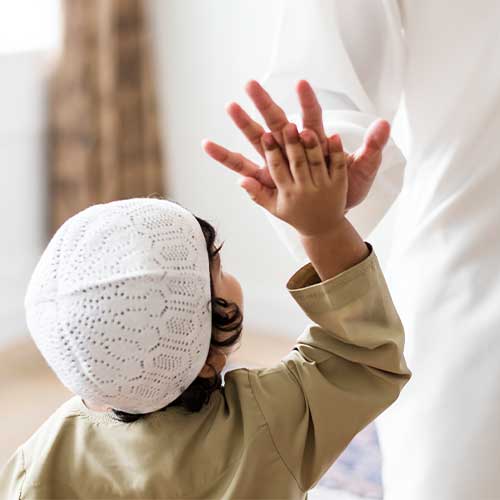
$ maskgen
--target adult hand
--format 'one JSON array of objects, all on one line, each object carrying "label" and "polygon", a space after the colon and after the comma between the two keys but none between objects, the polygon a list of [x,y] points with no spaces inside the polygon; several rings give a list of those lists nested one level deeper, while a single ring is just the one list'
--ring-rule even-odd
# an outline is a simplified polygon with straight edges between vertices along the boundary
[{"label": "adult hand", "polygon": [[[345,153],[348,178],[347,209],[354,207],[363,201],[372,186],[382,159],[382,151],[389,138],[391,125],[385,120],[380,119],[374,121],[366,131],[362,145],[353,153]],[[240,153],[235,153],[211,141],[203,140],[203,148],[211,157],[242,176],[253,177],[263,185],[269,187],[276,187],[266,166],[260,167]],[[281,132],[285,126],[289,122],[283,109],[278,106],[264,88],[256,80],[251,80],[245,85],[245,90],[259,111],[276,141],[285,153],[284,141]],[[310,129],[316,133],[324,156],[328,158],[328,140],[323,125],[322,110],[314,91],[306,80],[299,80],[295,89],[299,99],[302,117],[303,129]],[[226,106],[226,110],[233,121],[262,157],[265,160],[261,139],[266,130],[254,120],[237,103],[233,102]]]}]

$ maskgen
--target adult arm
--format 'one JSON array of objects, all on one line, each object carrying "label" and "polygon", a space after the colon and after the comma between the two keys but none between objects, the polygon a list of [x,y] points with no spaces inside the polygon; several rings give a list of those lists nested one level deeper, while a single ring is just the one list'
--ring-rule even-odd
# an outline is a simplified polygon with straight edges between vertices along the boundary
[{"label": "adult arm", "polygon": [[[392,122],[400,103],[405,56],[405,48],[399,9],[396,0],[351,0],[347,2],[343,0],[287,0],[283,3],[281,19],[269,69],[259,81],[283,108],[289,121],[301,124],[301,109],[293,88],[297,81],[304,78],[311,84],[323,109],[322,118],[326,136],[338,132],[348,153],[355,151],[362,145],[368,127],[379,117]],[[347,217],[363,238],[367,238],[387,212],[401,190],[403,179],[405,159],[395,142],[389,138],[375,181],[365,201],[348,212]],[[269,217],[272,224],[298,260],[302,261],[306,258],[296,234],[290,227],[278,220]]]}]

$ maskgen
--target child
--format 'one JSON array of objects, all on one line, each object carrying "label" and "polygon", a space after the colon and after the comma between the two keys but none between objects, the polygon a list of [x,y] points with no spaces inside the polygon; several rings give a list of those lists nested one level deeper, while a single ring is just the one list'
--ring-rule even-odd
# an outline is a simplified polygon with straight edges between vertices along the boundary
[{"label": "child", "polygon": [[267,188],[247,177],[241,183],[253,200],[296,229],[310,260],[287,281],[287,290],[313,323],[299,336],[295,348],[277,365],[264,369],[239,369],[226,373],[223,387],[219,376],[228,354],[240,337],[243,305],[241,289],[236,279],[222,268],[212,226],[170,201],[154,199],[131,199],[91,207],[66,221],[48,245],[31,279],[26,298],[27,323],[38,347],[62,382],[76,395],[60,407],[12,457],[0,475],[1,499],[79,498],[83,499],[234,498],[303,499],[354,436],[395,400],[411,376],[403,357],[404,332],[371,244],[363,242],[345,217],[347,177],[342,147],[330,139],[328,166],[313,131],[303,131],[300,137],[294,124],[284,128],[287,161],[269,132],[262,136],[267,164],[277,189]]}]

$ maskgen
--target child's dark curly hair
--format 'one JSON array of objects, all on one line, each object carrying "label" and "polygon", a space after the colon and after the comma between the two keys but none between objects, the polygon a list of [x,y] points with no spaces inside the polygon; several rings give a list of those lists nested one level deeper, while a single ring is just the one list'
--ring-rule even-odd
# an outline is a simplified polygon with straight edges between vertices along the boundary
[{"label": "child's dark curly hair", "polygon": [[[223,348],[235,345],[239,340],[241,336],[243,317],[240,309],[237,304],[229,302],[222,298],[215,297],[211,275],[210,282],[212,313],[212,328],[211,347]],[[197,377],[191,384],[177,399],[157,411],[163,411],[170,407],[180,406],[191,412],[198,412],[209,400],[212,393],[217,390],[221,390],[222,384],[222,375],[214,370],[214,375],[209,378]],[[222,246],[215,247],[216,232],[213,226],[205,220],[195,216],[202,229],[206,242],[209,258],[210,270],[216,257]],[[135,422],[148,414],[133,414],[113,409],[114,416],[117,420],[127,423]],[[218,340],[218,332],[235,332],[224,340]]]}]

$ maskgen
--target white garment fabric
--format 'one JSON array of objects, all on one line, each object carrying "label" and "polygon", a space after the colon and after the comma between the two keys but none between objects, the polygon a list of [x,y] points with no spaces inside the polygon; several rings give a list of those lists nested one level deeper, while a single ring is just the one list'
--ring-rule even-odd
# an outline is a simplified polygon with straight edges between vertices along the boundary
[{"label": "white garment fabric", "polygon": [[55,233],[41,257],[30,279],[25,299],[27,325],[38,348],[62,383],[78,396],[95,404],[135,414],[153,412],[175,400],[197,377],[207,359],[212,329],[209,260],[205,237],[198,222],[190,212],[178,204],[165,199],[145,198],[132,198],[92,206],[69,218]]},{"label": "white garment fabric", "polygon": [[[289,114],[299,109],[293,88],[300,78],[308,79],[319,94],[323,108],[326,133],[358,131],[358,140],[343,141],[350,152],[360,145],[365,127],[377,117],[392,121],[396,112],[405,110],[408,144],[406,167],[393,141],[387,146],[379,175],[366,201],[347,215],[363,237],[371,241],[379,252],[381,265],[406,331],[405,356],[414,375],[396,403],[377,420],[383,460],[383,480],[386,500],[500,500],[500,307],[497,302],[500,291],[500,201],[497,193],[500,180],[500,153],[497,137],[500,132],[500,46],[498,39],[499,1],[487,0],[472,2],[465,0],[286,0],[271,65],[261,82]],[[273,223],[298,260],[305,260],[294,233],[274,219]],[[301,120],[292,113],[291,120]]]},{"label": "white garment fabric", "polygon": [[[391,121],[399,105],[403,78],[404,46],[397,12],[394,8],[387,12],[381,12],[377,2],[362,2],[364,13],[353,33],[351,28],[345,40],[339,26],[344,25],[361,10],[359,2],[311,1],[292,0],[285,2],[269,71],[260,79],[264,86],[286,111],[289,118],[301,128],[301,120],[297,112],[297,100],[294,85],[301,78],[307,79],[317,92],[324,111],[323,118],[327,135],[338,131],[346,150],[353,151],[360,145],[367,128],[376,118],[384,118]],[[363,237],[369,234],[391,206],[402,187],[405,159],[395,142],[391,138],[385,149],[384,159],[372,189],[362,205],[349,210],[349,218]],[[269,220],[299,262],[305,261],[306,257],[290,226],[268,214]],[[366,71],[365,55],[358,45],[367,44],[372,47],[374,57],[385,62],[385,67],[372,65],[371,72]],[[359,74],[366,75],[365,81],[361,81]],[[340,15],[344,23],[339,20]]]}]

